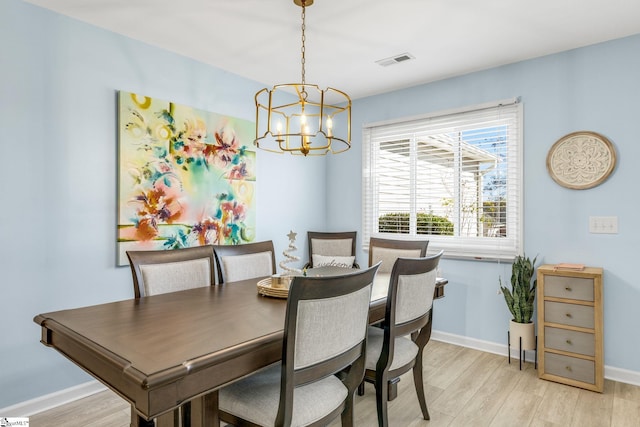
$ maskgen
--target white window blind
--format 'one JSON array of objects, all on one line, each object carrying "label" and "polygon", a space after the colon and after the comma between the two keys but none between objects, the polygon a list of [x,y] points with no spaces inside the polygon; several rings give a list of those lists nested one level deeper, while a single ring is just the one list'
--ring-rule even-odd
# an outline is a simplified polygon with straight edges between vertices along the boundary
[{"label": "white window blind", "polygon": [[363,131],[363,245],[366,251],[371,236],[401,239],[429,238],[429,253],[443,249],[448,257],[511,259],[522,251],[522,107],[516,98],[457,111],[445,112],[406,120],[365,125]]}]

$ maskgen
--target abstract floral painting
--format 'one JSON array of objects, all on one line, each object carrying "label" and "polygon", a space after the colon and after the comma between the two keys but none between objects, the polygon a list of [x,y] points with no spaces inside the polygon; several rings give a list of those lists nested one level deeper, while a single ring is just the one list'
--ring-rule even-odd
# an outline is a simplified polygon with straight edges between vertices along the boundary
[{"label": "abstract floral painting", "polygon": [[238,244],[253,241],[255,234],[255,151],[251,150],[255,124],[249,121],[213,113],[142,95],[119,91],[119,130],[118,265],[128,265],[126,251],[171,249],[208,244]]}]

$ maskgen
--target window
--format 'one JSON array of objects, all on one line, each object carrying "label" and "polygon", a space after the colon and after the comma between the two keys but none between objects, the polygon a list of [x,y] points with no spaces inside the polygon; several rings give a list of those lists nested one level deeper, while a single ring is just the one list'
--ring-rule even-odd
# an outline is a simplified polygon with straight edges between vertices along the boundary
[{"label": "window", "polygon": [[367,249],[370,236],[393,238],[429,238],[429,252],[442,249],[448,257],[511,259],[522,251],[522,146],[521,127],[522,107],[517,99],[478,106],[460,111],[447,112],[406,120],[365,125],[363,132],[363,245]]}]

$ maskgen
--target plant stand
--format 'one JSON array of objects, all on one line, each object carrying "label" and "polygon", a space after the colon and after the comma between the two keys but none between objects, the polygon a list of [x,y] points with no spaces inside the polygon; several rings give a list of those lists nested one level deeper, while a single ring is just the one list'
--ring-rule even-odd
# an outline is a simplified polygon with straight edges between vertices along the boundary
[{"label": "plant stand", "polygon": [[[525,359],[526,351],[522,349],[522,336],[519,337],[519,369],[522,370],[522,360]],[[508,353],[508,359],[509,365],[511,362],[511,346],[510,331],[507,331]],[[537,336],[535,336],[535,348],[533,349],[535,353],[534,358],[534,369],[537,369],[537,361],[538,357],[537,346]]]}]

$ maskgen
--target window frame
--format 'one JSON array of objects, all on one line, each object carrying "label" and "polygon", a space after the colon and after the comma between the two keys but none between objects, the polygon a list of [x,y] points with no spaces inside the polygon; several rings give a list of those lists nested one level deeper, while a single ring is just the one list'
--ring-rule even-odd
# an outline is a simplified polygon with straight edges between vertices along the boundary
[{"label": "window frame", "polygon": [[[429,254],[444,250],[444,257],[483,260],[511,260],[517,255],[521,255],[523,248],[523,176],[523,106],[518,97],[488,103],[392,120],[364,124],[362,135],[362,188],[363,218],[362,243],[364,252],[368,251],[370,237],[411,240],[428,238],[429,242]],[[459,117],[494,108],[498,113],[507,109],[513,117],[515,129],[510,130],[506,148],[507,170],[506,203],[507,237],[488,237],[448,236],[424,234],[417,234],[415,220],[417,208],[414,204],[410,209],[410,233],[378,233],[378,211],[373,192],[376,180],[372,158],[376,155],[372,134],[377,129],[392,129],[396,127],[409,125],[414,121],[417,125],[434,118]],[[410,192],[415,192],[416,182],[412,180]]]}]

